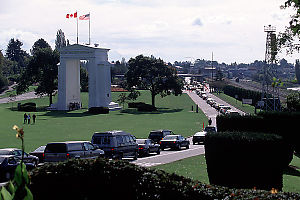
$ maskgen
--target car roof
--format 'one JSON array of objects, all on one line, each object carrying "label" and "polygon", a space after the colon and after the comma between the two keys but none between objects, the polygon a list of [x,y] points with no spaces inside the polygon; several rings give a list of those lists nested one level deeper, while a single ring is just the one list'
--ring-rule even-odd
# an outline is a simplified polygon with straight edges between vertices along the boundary
[{"label": "car roof", "polygon": [[168,135],[164,137],[173,136],[171,137],[176,136],[183,136],[181,135]]},{"label": "car roof", "polygon": [[9,151],[14,150],[21,150],[17,148],[2,148],[4,149],[0,149],[1,150],[11,150]]},{"label": "car roof", "polygon": [[168,131],[173,132],[171,130],[165,129],[161,129],[157,130],[153,130],[149,132],[161,132]]},{"label": "car roof", "polygon": [[90,141],[67,141],[63,142],[51,142],[47,144],[67,144],[78,143],[89,142],[90,144]]},{"label": "car roof", "polygon": [[112,130],[114,131],[99,132],[95,132],[94,135],[109,135],[113,136],[120,135],[132,135],[129,133],[125,132],[121,130]]}]

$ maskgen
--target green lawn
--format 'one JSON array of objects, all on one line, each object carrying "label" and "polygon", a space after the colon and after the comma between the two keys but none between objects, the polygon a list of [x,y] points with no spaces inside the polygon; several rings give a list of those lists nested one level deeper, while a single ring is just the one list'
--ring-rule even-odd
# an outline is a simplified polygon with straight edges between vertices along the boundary
[{"label": "green lawn", "polygon": [[[13,104],[14,108],[12,112],[11,108],[12,104],[0,104],[0,114],[1,118],[0,129],[0,148],[13,147],[20,147],[20,141],[15,138],[15,132],[12,128],[14,124],[24,128],[25,134],[25,141],[26,151],[31,151],[41,145],[55,141],[82,140],[90,140],[92,135],[96,131],[123,130],[129,132],[139,138],[147,137],[151,130],[160,129],[170,129],[179,134],[186,136],[190,136],[201,129],[203,121],[206,124],[208,120],[203,113],[190,112],[193,101],[185,94],[178,96],[168,96],[164,98],[156,97],[156,105],[158,108],[158,112],[152,113],[140,113],[136,111],[125,108],[125,111],[112,111],[108,114],[92,115],[87,112],[88,93],[82,93],[83,109],[81,110],[67,112],[61,111],[45,111],[42,109],[48,105],[49,99],[45,98],[25,101],[27,102],[34,102],[38,105],[37,119],[36,124],[23,124],[23,116],[24,112],[15,111],[17,103]],[[150,92],[142,91],[142,94],[137,101],[142,101],[147,103],[151,102]],[[119,93],[112,93],[113,102],[117,100]]]},{"label": "green lawn", "polygon": [[[204,154],[199,156],[197,156],[184,159],[171,163],[163,165],[161,165],[153,167],[153,168],[158,169],[160,169],[170,173],[175,173],[183,176],[188,177],[194,180],[198,180],[204,183],[210,184],[209,183],[209,181],[206,169],[206,163]],[[284,184],[283,191],[286,192],[295,192],[299,193],[300,191],[300,158],[294,156],[294,158],[290,165],[294,167],[290,167],[284,171],[283,180],[283,186]]]}]

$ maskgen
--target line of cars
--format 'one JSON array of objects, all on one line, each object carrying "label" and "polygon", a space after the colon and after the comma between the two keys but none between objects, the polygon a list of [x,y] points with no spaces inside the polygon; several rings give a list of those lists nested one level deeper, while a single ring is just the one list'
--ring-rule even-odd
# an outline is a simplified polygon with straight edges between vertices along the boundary
[{"label": "line of cars", "polygon": [[[147,156],[151,153],[160,154],[161,150],[168,148],[179,150],[184,146],[187,150],[190,144],[187,139],[180,135],[176,135],[170,130],[156,130],[151,131],[147,139],[137,139],[132,134],[122,131],[95,132],[92,137],[91,141],[77,141],[55,142],[48,143],[47,145],[41,146],[34,151],[28,154],[24,151],[24,162],[28,170],[35,168],[39,163],[50,162],[56,162],[65,161],[69,159],[91,159],[99,157],[105,157],[114,159],[131,158],[135,160],[140,156]],[[15,169],[21,161],[22,154],[22,150],[14,148],[7,149],[0,149],[0,182],[7,181],[13,177]]]},{"label": "line of cars", "polygon": [[236,111],[232,110],[230,106],[228,106],[221,104],[217,103],[216,100],[210,97],[208,97],[207,93],[203,91],[196,90],[196,94],[204,100],[205,100],[207,104],[211,105],[210,106],[214,108],[222,114],[227,115],[240,115],[240,113]]}]

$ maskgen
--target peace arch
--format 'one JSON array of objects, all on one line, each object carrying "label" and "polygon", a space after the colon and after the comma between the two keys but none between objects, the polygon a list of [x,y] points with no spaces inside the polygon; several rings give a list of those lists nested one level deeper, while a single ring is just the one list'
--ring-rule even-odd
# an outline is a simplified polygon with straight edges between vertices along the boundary
[{"label": "peace arch", "polygon": [[80,60],[87,60],[87,68],[89,79],[88,83],[89,85],[89,95],[88,108],[95,107],[112,107],[116,106],[116,103],[111,102],[111,84],[110,65],[111,65],[108,61],[108,53],[109,49],[97,47],[87,46],[85,45],[75,44],[62,48],[60,51],[60,63],[58,69],[58,101],[52,106],[57,110],[70,110],[70,106],[76,109],[80,109],[82,104],[80,96]]}]

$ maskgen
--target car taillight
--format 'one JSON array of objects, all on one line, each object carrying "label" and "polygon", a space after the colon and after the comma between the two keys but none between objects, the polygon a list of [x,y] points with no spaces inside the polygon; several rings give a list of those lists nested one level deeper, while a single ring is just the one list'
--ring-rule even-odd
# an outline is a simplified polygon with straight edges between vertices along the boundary
[{"label": "car taillight", "polygon": [[140,150],[144,149],[142,148],[144,147],[139,147]]},{"label": "car taillight", "polygon": [[67,158],[70,158],[70,154],[68,153],[66,154]]},{"label": "car taillight", "polygon": [[114,151],[116,149],[112,148],[111,151]]},{"label": "car taillight", "polygon": [[176,142],[177,141],[172,142],[175,144]]},{"label": "car taillight", "polygon": [[43,159],[45,156],[44,152],[42,155]]}]

